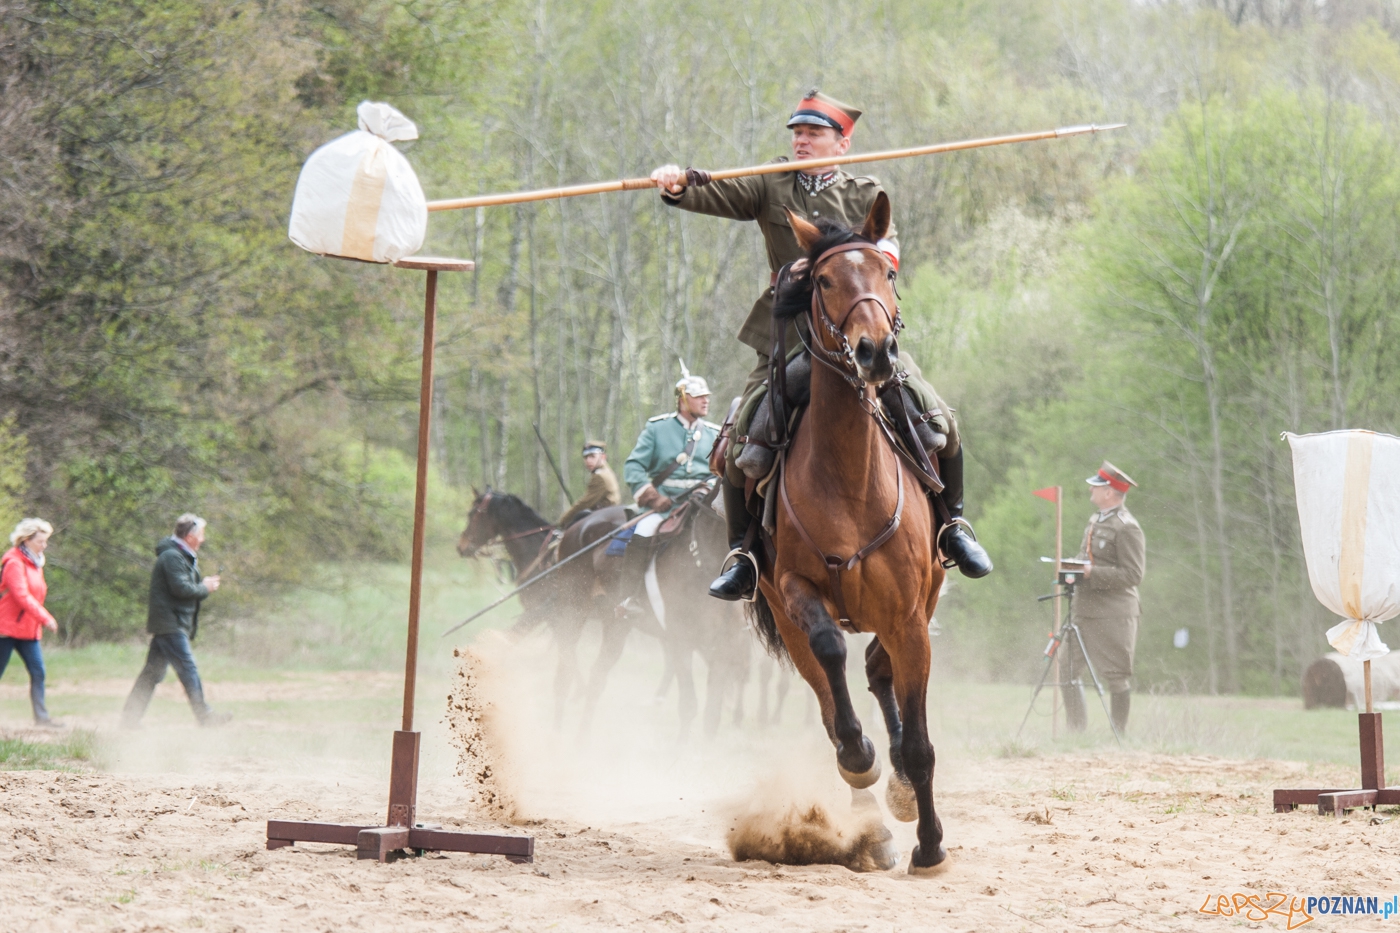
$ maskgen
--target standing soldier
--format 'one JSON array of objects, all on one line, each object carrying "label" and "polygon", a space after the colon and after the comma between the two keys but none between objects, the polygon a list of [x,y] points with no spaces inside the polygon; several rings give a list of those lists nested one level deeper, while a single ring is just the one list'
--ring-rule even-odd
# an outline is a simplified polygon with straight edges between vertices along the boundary
[{"label": "standing soldier", "polygon": [[587,440],[582,451],[583,462],[591,477],[584,493],[559,519],[558,526],[561,530],[566,528],[585,512],[620,504],[621,500],[618,480],[608,464],[605,443],[597,440]]},{"label": "standing soldier", "polygon": [[[765,241],[770,272],[769,286],[758,298],[738,334],[739,340],[757,351],[759,359],[745,386],[745,400],[767,377],[773,341],[771,318],[773,290],[780,267],[804,257],[784,209],[815,223],[823,218],[860,227],[882,187],[872,176],[853,176],[838,168],[825,168],[711,181],[705,173],[666,164],[652,173],[664,202],[688,211],[757,223]],[[789,119],[793,159],[800,161],[845,155],[861,111],[814,90],[806,95]],[[945,488],[941,496],[953,520],[940,531],[936,544],[968,577],[982,577],[991,571],[992,563],[963,518],[963,464],[955,424],[939,424],[949,444],[939,455],[939,469]],[[724,504],[731,548],[742,550],[753,518],[746,507],[742,473],[730,462],[724,478]],[[756,564],[745,553],[711,585],[710,594],[729,601],[751,597],[757,581]],[[936,412],[941,405],[909,355],[898,354],[921,412]],[[897,270],[899,258],[898,236],[892,224],[879,246]],[[797,346],[795,335],[789,334],[788,346]]]},{"label": "standing soldier", "polygon": [[[1137,484],[1106,460],[1096,475],[1087,479],[1091,500],[1098,511],[1090,518],[1078,558],[1091,563],[1074,595],[1073,616],[1081,631],[1084,647],[1098,678],[1111,692],[1111,717],[1119,733],[1125,731],[1129,710],[1134,651],[1140,613],[1138,586],[1143,578],[1145,566],[1145,538],[1141,526],[1125,507],[1126,493]],[[1064,686],[1067,723],[1072,731],[1081,731],[1088,725],[1081,680]]]},{"label": "standing soldier", "polygon": [[640,603],[632,598],[641,591],[645,573],[653,555],[654,535],[673,505],[673,499],[711,477],[708,460],[720,427],[703,419],[709,410],[710,390],[704,378],[690,375],[683,367],[684,376],[676,384],[677,405],[675,411],[649,418],[624,466],[624,480],[632,491],[638,505],[656,511],[639,521],[625,550],[621,581],[622,607],[624,612],[640,609]]}]

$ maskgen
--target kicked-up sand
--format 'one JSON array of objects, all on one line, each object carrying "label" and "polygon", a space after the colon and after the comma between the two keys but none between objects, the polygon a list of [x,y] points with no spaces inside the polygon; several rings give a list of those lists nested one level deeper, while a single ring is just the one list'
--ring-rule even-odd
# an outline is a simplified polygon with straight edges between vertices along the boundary
[{"label": "kicked-up sand", "polygon": [[[1400,820],[1360,810],[1343,819],[1271,811],[1272,788],[1352,784],[1352,768],[1096,747],[1060,753],[937,742],[936,799],[950,853],[947,871],[931,879],[906,874],[914,828],[883,813],[883,780],[873,788],[900,859],[894,870],[858,872],[836,865],[786,865],[734,859],[730,847],[738,821],[822,811],[834,829],[856,825],[820,726],[802,716],[804,686],[796,684],[783,726],[732,728],[680,744],[659,727],[674,713],[647,707],[655,670],[617,678],[590,732],[552,728],[548,646],[531,643],[517,649],[489,647],[468,701],[460,681],[443,684],[479,724],[477,752],[451,747],[444,692],[423,701],[442,710],[435,721],[423,715],[425,762],[418,817],[450,828],[534,835],[535,864],[514,865],[498,857],[435,853],[385,864],[357,861],[348,847],[309,845],[266,851],[263,826],[269,818],[371,823],[384,817],[392,690],[374,721],[350,724],[247,715],[217,733],[169,717],[136,734],[117,733],[110,720],[92,719],[107,758],[102,770],[0,772],[0,931],[290,930],[650,930],[741,931],[1068,930],[1385,929],[1396,919],[1306,913],[1307,897],[1388,899],[1400,889]],[[319,699],[344,682],[347,704],[367,686],[355,678],[307,677],[306,693]],[[348,740],[322,756],[324,732],[363,731],[372,756]],[[466,766],[489,757],[496,796],[482,796],[481,771]],[[295,699],[296,687],[281,682],[277,701]],[[39,740],[15,724],[8,734]],[[884,739],[862,708],[877,745]]]}]

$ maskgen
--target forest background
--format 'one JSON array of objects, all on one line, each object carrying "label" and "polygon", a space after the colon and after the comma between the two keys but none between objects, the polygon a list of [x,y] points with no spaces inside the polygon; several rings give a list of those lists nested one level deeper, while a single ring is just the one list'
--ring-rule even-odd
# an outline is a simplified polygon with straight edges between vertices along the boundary
[{"label": "forest background", "polygon": [[[939,660],[969,676],[1029,678],[1051,621],[1043,604],[1054,512],[1031,489],[1066,487],[1066,548],[1073,553],[1090,510],[1082,480],[1108,457],[1140,482],[1130,501],[1150,544],[1138,660],[1146,684],[1194,691],[1296,692],[1300,669],[1325,650],[1326,616],[1308,592],[1282,430],[1399,429],[1400,5],[1393,2],[1080,0],[750,2],[423,0],[207,2],[188,0],[0,0],[0,520],[41,513],[59,525],[50,601],[72,643],[139,633],[152,545],[178,512],[195,507],[215,524],[210,560],[239,584],[212,620],[244,614],[338,562],[403,559],[408,545],[421,298],[419,277],[302,254],[284,236],[291,193],[306,155],[353,125],[361,99],[388,100],[418,123],[421,140],[402,146],[431,198],[641,175],[665,161],[711,168],[753,164],[787,152],[783,118],[810,85],[865,108],[853,148],[869,150],[1091,122],[1128,122],[1117,134],[882,164],[871,168],[892,195],[903,247],[904,343],[959,412],[968,450],[970,514],[999,567],[988,580],[954,585],[940,610]],[[585,484],[575,452],[586,435],[606,439],[619,465],[646,416],[669,409],[681,359],[713,384],[720,413],[752,364],[733,334],[768,276],[754,226],[683,214],[642,192],[433,216],[425,252],[474,257],[476,273],[442,280],[432,507],[441,526],[459,524],[472,485],[509,489],[552,515],[564,504],[531,428],[538,422],[576,492]]]}]

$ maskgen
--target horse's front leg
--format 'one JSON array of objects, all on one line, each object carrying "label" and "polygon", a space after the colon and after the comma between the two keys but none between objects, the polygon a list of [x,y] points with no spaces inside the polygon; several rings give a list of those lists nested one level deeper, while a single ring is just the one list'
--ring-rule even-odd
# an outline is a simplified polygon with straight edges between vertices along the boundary
[{"label": "horse's front leg", "polygon": [[933,796],[934,750],[928,735],[927,708],[927,688],[930,666],[930,648],[926,626],[916,613],[897,631],[884,637],[892,668],[894,691],[902,720],[901,758],[917,803],[918,821],[916,832],[918,843],[912,853],[909,872],[913,874],[931,874],[948,858],[943,843],[943,830],[934,806]]},{"label": "horse's front leg", "polygon": [[877,637],[867,647],[865,660],[868,686],[876,698],[882,711],[890,741],[889,751],[892,773],[886,788],[886,801],[892,815],[901,822],[912,822],[918,818],[916,796],[903,762],[903,741],[904,731],[894,687],[893,670],[890,656]]},{"label": "horse's front leg", "polygon": [[[786,613],[806,638],[784,639],[798,668],[813,686],[822,704],[823,719],[836,750],[838,767],[842,777],[853,789],[867,788],[876,782],[881,774],[875,747],[864,734],[852,702],[846,677],[847,639],[828,612],[816,587],[810,580],[793,573],[783,575],[781,587]],[[818,669],[826,690],[817,689],[815,674]]]}]

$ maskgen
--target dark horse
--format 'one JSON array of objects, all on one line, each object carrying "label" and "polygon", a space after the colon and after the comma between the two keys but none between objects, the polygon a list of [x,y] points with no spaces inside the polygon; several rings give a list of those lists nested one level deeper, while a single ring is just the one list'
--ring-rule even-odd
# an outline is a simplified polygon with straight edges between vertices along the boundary
[{"label": "dark horse", "polygon": [[[652,611],[621,618],[617,615],[619,559],[607,557],[604,544],[520,593],[525,611],[515,625],[519,630],[547,624],[555,638],[559,652],[555,680],[555,723],[562,726],[568,702],[579,681],[577,647],[585,626],[592,619],[603,625],[602,642],[585,687],[581,726],[587,728],[610,673],[622,655],[627,637],[633,627],[661,639],[668,674],[678,683],[682,738],[686,735],[698,709],[693,674],[693,654],[700,653],[709,670],[705,723],[706,731],[712,733],[719,722],[719,705],[726,692],[748,675],[748,659],[742,620],[731,604],[693,599],[718,571],[727,549],[722,520],[697,498],[675,517],[679,528],[665,539],[645,586]],[[629,518],[620,505],[590,512],[564,530],[556,552],[548,548],[556,529],[517,496],[488,489],[477,495],[457,548],[461,556],[474,557],[483,546],[499,541],[506,547],[520,583],[612,532]]]},{"label": "dark horse", "polygon": [[846,630],[875,634],[866,654],[867,683],[879,702],[889,732],[892,775],[886,790],[891,812],[901,821],[919,821],[909,873],[929,874],[947,858],[932,792],[934,753],[927,731],[926,707],[930,660],[929,626],[945,574],[934,550],[934,514],[914,474],[895,447],[877,399],[877,390],[894,376],[898,312],[891,264],[876,245],[890,226],[889,201],[881,192],[858,232],[822,220],[819,228],[788,212],[789,221],[808,258],[792,270],[778,296],[774,316],[808,319],[812,360],[810,403],[785,452],[781,481],[768,494],[779,496],[772,558],[760,580],[760,595],[753,607],[756,626],[772,652],[786,652],[816,694],[841,775],[858,793],[879,779],[879,759],[855,712],[846,681]]},{"label": "dark horse", "polygon": [[[516,623],[517,630],[530,630],[542,624],[549,626],[559,650],[555,679],[555,724],[562,727],[567,702],[579,681],[577,646],[587,621],[595,619],[603,625],[603,640],[586,685],[583,721],[585,729],[611,669],[620,657],[632,624],[612,613],[618,563],[603,556],[608,546],[600,546],[589,555],[569,564],[519,594],[524,612]],[[615,530],[629,518],[624,508],[616,506],[590,512],[568,528],[552,553],[548,547],[557,529],[515,495],[488,488],[477,494],[457,547],[462,557],[475,557],[481,548],[498,541],[506,547],[520,583]]]}]

